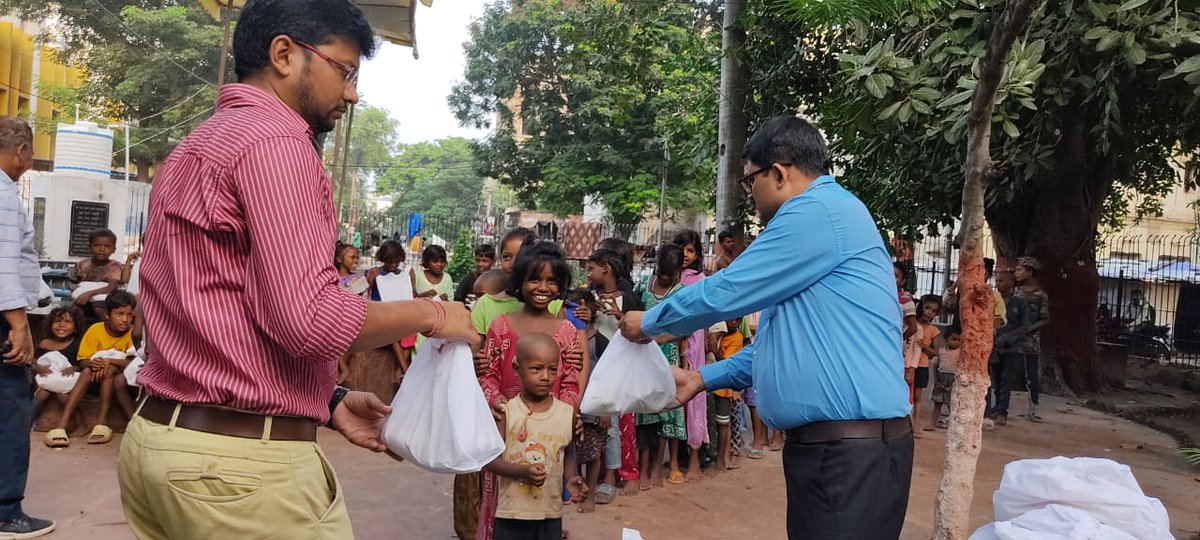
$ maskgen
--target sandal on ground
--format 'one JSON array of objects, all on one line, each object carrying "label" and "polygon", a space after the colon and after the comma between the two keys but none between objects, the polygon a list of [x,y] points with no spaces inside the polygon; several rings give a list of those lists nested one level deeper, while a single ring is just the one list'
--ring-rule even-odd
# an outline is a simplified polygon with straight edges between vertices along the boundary
[{"label": "sandal on ground", "polygon": [[937,428],[942,429],[948,429],[948,420],[943,418],[938,420],[937,419],[936,426]]},{"label": "sandal on ground", "polygon": [[96,425],[91,432],[87,439],[88,444],[104,444],[110,442],[112,438],[113,432],[108,426],[102,425]]},{"label": "sandal on ground", "polygon": [[1033,413],[1028,413],[1024,415],[1025,419],[1031,422],[1036,423],[1043,423],[1043,418]]},{"label": "sandal on ground", "polygon": [[63,448],[69,446],[69,436],[65,429],[52,429],[45,435],[45,446],[52,448]]},{"label": "sandal on ground", "polygon": [[686,482],[684,474],[680,471],[672,471],[669,476],[668,481],[671,484],[680,485]]},{"label": "sandal on ground", "polygon": [[617,491],[616,487],[610,484],[600,484],[597,488],[595,498],[596,504],[601,505],[609,504],[615,499]]},{"label": "sandal on ground", "polygon": [[761,449],[754,449],[752,448],[748,450],[747,457],[750,459],[759,460],[764,459],[765,455],[765,451]]}]

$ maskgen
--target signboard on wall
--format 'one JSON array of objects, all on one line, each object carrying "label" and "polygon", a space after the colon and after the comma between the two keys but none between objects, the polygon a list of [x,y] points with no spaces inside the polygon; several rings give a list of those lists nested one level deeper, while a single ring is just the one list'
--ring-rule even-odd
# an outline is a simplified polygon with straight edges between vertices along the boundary
[{"label": "signboard on wall", "polygon": [[109,203],[75,200],[71,204],[70,225],[69,256],[74,257],[86,257],[90,255],[89,248],[89,236],[94,230],[109,228]]}]

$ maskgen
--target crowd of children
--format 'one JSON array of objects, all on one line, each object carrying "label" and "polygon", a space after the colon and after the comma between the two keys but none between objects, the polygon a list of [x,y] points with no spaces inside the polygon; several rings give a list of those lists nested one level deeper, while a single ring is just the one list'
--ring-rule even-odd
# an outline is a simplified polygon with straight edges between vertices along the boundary
[{"label": "crowd of children", "polygon": [[[441,246],[427,246],[421,253],[420,264],[404,270],[405,245],[386,241],[373,253],[378,267],[360,271],[358,249],[348,245],[335,246],[334,261],[342,288],[380,301],[395,298],[380,294],[381,276],[408,274],[410,297],[465,301],[471,308],[472,323],[484,340],[474,359],[481,389],[496,418],[508,449],[481,473],[457,476],[454,483],[455,531],[462,539],[559,538],[564,503],[575,502],[580,512],[594,512],[597,506],[612,503],[619,493],[631,495],[667,484],[683,484],[738,466],[737,457],[761,458],[768,443],[766,426],[756,426],[753,446],[747,454],[741,430],[751,428],[751,396],[729,391],[701,395],[679,409],[656,414],[629,414],[612,417],[579,416],[578,407],[590,375],[619,329],[619,320],[625,312],[649,308],[705,278],[700,234],[684,230],[671,243],[654,249],[653,271],[635,281],[634,246],[617,238],[604,239],[582,265],[567,260],[562,249],[553,242],[541,240],[531,231],[520,227],[505,234],[497,246],[481,245],[474,250],[475,267],[457,287],[446,271],[447,253]],[[753,319],[726,321],[675,342],[660,344],[670,365],[692,370],[734,355],[752,339]],[[394,345],[399,383],[419,342],[406,340]],[[340,371],[344,379],[350,368],[344,360]],[[730,249],[722,255],[730,261],[736,254]]]},{"label": "crowd of children", "polygon": [[34,420],[44,412],[46,403],[53,399],[63,406],[55,426],[47,432],[43,442],[54,449],[70,445],[70,429],[75,426],[86,427],[76,413],[80,404],[90,392],[97,393],[99,401],[98,419],[85,440],[90,444],[103,444],[112,440],[113,430],[109,426],[111,404],[114,398],[127,418],[132,418],[134,411],[133,391],[127,383],[124,371],[135,358],[135,348],[142,338],[135,294],[122,289],[134,279],[133,266],[139,255],[135,251],[123,264],[110,258],[116,250],[117,236],[111,230],[99,229],[89,235],[89,257],[80,261],[68,271],[73,301],[53,308],[47,315],[35,353],[38,360],[34,368],[37,381],[45,381],[52,375],[68,382],[66,386],[55,385],[52,390],[41,384],[35,393]]}]

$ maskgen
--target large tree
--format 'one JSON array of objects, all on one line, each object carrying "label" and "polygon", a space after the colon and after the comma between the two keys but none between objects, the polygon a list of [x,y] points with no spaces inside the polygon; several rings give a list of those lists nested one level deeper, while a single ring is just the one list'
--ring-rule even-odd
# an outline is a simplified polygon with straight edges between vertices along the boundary
[{"label": "large tree", "polygon": [[455,137],[429,142],[401,145],[395,156],[386,164],[383,174],[377,177],[375,183],[376,193],[392,195],[394,213],[422,212],[440,216],[473,215],[480,206],[484,179],[474,170],[470,140]]},{"label": "large tree", "polygon": [[[1200,142],[1197,101],[1200,91],[1200,1],[1129,0],[1122,4],[1088,1],[1046,3],[1014,45],[1013,60],[1004,69],[991,122],[998,128],[990,143],[993,162],[986,195],[986,216],[1002,260],[1030,254],[1042,260],[1041,282],[1050,296],[1051,325],[1043,331],[1043,352],[1050,375],[1078,392],[1104,387],[1094,360],[1094,320],[1098,280],[1094,261],[1098,224],[1137,209],[1147,210],[1181,180],[1169,164],[1173,155],[1194,155]],[[932,225],[952,223],[961,213],[962,151],[970,99],[977,83],[979,60],[991,31],[992,13],[1003,8],[1003,0],[968,0],[904,11],[899,16],[829,28],[833,43],[810,37],[818,46],[796,46],[797,63],[828,70],[830,60],[838,62],[831,86],[813,83],[814,92],[797,96],[790,106],[807,105],[818,115],[844,162],[843,180],[866,200],[884,228],[915,237]],[[758,73],[778,73],[779,66],[757,65]]]},{"label": "large tree", "polygon": [[[149,181],[151,167],[162,161],[187,133],[210,114],[215,101],[221,27],[193,2],[158,0],[60,0],[56,2],[29,2],[0,0],[0,12],[12,13],[27,19],[51,22],[41,39],[52,45],[63,44],[52,49],[66,62],[86,67],[86,79],[80,93],[81,99],[98,117],[132,121],[131,160],[137,167],[138,180]],[[125,130],[119,129],[115,158],[122,162]]]},{"label": "large tree", "polygon": [[471,39],[466,45],[465,80],[455,87],[449,102],[462,123],[480,126],[496,124],[497,132],[474,148],[479,172],[513,187],[525,201],[560,214],[581,212],[585,197],[599,194],[614,221],[634,224],[659,203],[660,180],[666,174],[668,207],[692,210],[703,207],[711,198],[715,167],[716,95],[720,36],[711,5],[703,2],[626,2],[602,0],[514,0],[491,4],[471,28]]}]

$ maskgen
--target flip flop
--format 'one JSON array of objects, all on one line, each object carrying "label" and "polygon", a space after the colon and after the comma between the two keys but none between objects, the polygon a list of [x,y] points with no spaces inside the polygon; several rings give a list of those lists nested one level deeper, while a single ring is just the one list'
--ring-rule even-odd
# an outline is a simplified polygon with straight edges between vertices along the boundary
[{"label": "flip flop", "polygon": [[615,486],[608,484],[602,484],[597,487],[595,499],[596,504],[601,505],[609,504],[616,498],[617,489]]},{"label": "flip flop", "polygon": [[749,459],[759,460],[764,459],[765,455],[765,451],[761,449],[756,449],[750,448],[747,455]]},{"label": "flip flop", "polygon": [[948,420],[946,419],[939,419],[936,423],[937,428],[942,429],[948,429]]},{"label": "flip flop", "polygon": [[686,481],[684,474],[680,471],[674,471],[669,474],[668,482],[671,484],[680,485],[685,483]]},{"label": "flip flop", "polygon": [[52,429],[45,435],[45,446],[52,448],[63,448],[69,446],[69,438],[65,429]]},{"label": "flip flop", "polygon": [[104,444],[110,442],[112,438],[113,432],[108,426],[97,424],[93,429],[87,439],[88,444]]}]

